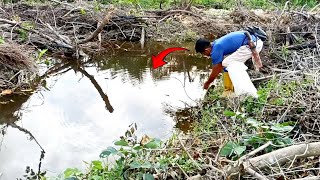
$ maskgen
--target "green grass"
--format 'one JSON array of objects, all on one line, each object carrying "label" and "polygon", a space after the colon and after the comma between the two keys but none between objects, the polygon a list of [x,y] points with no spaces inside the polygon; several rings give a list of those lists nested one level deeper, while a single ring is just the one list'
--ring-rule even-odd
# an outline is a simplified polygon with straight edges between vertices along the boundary
[{"label": "green grass", "polygon": [[[94,0],[95,6],[99,8],[99,4],[114,4],[119,5],[128,6],[132,5],[135,9],[140,9],[140,7],[144,9],[160,9],[160,7],[163,9],[174,8],[172,7],[179,8],[185,8],[187,3],[183,2],[190,2],[190,0]],[[251,9],[264,9],[262,10],[271,9],[282,9],[287,1],[285,0],[246,0],[242,0],[242,6],[245,6]],[[222,9],[237,9],[237,0],[193,0],[192,5],[199,6],[207,8]],[[299,8],[303,7],[309,9],[315,6],[319,3],[317,0],[292,0],[289,4],[289,8]],[[30,2],[41,3],[47,2],[47,0],[25,0],[26,2]],[[3,3],[16,3],[22,0],[4,0]]]}]

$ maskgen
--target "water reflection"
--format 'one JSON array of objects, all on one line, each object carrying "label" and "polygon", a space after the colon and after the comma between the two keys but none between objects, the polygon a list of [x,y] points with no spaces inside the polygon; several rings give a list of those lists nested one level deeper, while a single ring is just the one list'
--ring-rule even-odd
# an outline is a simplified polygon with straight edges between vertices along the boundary
[{"label": "water reflection", "polygon": [[[39,177],[39,176],[41,172],[41,167],[42,161],[44,157],[45,151],[41,145],[39,143],[36,138],[31,132],[24,128],[14,123],[22,118],[21,108],[23,103],[27,102],[28,98],[29,99],[30,95],[19,95],[17,96],[12,96],[1,98],[0,110],[1,114],[0,119],[0,125],[3,124],[3,126],[1,126],[1,133],[2,137],[0,143],[0,153],[2,148],[4,138],[7,132],[8,127],[13,128],[14,128],[27,135],[30,141],[34,141],[39,147],[41,151],[40,156],[38,168],[38,172],[35,173],[35,177]],[[1,174],[2,176],[2,172],[0,172]],[[1,175],[0,178],[1,180]]]},{"label": "water reflection", "polygon": [[20,110],[23,103],[24,103],[29,99],[30,95],[20,95],[18,96],[12,96],[0,99],[0,124],[5,123],[11,123],[20,120],[21,116]]},{"label": "water reflection", "polygon": [[92,83],[99,93],[101,97],[105,103],[106,107],[111,114],[114,110],[111,104],[110,104],[108,96],[104,93],[102,89],[93,76],[89,74],[89,73],[80,67],[79,67],[75,70],[78,70],[80,72],[88,78],[89,78]]},{"label": "water reflection", "polygon": [[69,61],[64,64],[62,63],[58,64],[47,71],[44,76],[52,75],[54,74],[65,73],[70,70],[72,69],[76,72],[80,72],[85,76],[90,79],[91,83],[93,84],[95,88],[98,92],[105,103],[107,109],[111,114],[114,110],[111,104],[110,105],[109,99],[106,93],[104,93],[101,87],[95,79],[94,76],[90,75],[85,69],[84,71],[84,67],[88,64],[90,65],[90,62],[83,62],[79,63],[74,61]]},{"label": "water reflection", "polygon": [[[69,167],[85,168],[83,161],[89,161],[98,158],[99,153],[122,135],[130,124],[137,123],[138,129],[137,135],[142,136],[143,134],[164,139],[170,136],[175,123],[165,111],[169,105],[174,108],[190,105],[202,95],[202,85],[207,75],[207,67],[210,62],[184,53],[179,53],[166,57],[169,62],[165,67],[155,70],[151,69],[151,53],[155,54],[172,45],[146,45],[147,49],[140,49],[131,44],[122,46],[125,50],[118,50],[114,56],[99,57],[95,60],[79,62],[62,61],[48,71],[43,77],[47,77],[43,88],[31,96],[15,98],[14,103],[6,105],[0,105],[0,122],[7,124],[13,122],[17,125],[31,132],[46,152],[46,156],[42,163],[42,169],[47,170],[49,174],[56,174]],[[26,166],[39,167],[39,148],[37,144],[26,139],[24,134],[19,129],[8,126],[5,136],[0,137],[0,142],[3,141],[0,151],[0,173],[4,173],[1,180],[14,179],[23,174]],[[0,128],[7,125],[3,124]]]}]

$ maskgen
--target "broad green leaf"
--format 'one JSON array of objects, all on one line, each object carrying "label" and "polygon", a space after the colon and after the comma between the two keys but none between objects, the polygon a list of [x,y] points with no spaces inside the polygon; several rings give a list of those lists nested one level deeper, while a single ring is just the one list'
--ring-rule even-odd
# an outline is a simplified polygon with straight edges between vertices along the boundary
[{"label": "broad green leaf", "polygon": [[272,146],[268,146],[267,149],[266,147],[264,151],[267,153],[271,152],[273,149],[273,147]]},{"label": "broad green leaf", "polygon": [[226,156],[224,157],[230,156],[233,152],[235,146],[236,146],[234,142],[230,141],[224,145],[220,152],[221,157],[222,156]]},{"label": "broad green leaf", "polygon": [[64,178],[71,178],[71,176],[73,176],[77,174],[80,174],[81,172],[79,169],[75,168],[67,168],[64,172]]},{"label": "broad green leaf", "polygon": [[155,149],[160,147],[161,145],[161,140],[155,138],[148,143],[143,146],[146,148],[151,149]]},{"label": "broad green leaf", "polygon": [[125,149],[121,149],[118,151],[124,155],[124,156],[128,156],[130,152],[131,154],[131,150],[129,153],[129,151]]},{"label": "broad green leaf", "polygon": [[89,179],[96,180],[104,180],[103,177],[96,175],[93,176]]},{"label": "broad green leaf", "polygon": [[285,143],[283,144],[289,145],[293,143],[293,140],[288,137],[284,137],[286,138],[282,138],[282,141]]},{"label": "broad green leaf", "polygon": [[6,43],[5,42],[3,38],[3,37],[0,36],[0,44]]},{"label": "broad green leaf", "polygon": [[258,126],[259,128],[260,124],[257,120],[250,118],[248,118],[246,122],[248,124],[252,126],[257,128]]},{"label": "broad green leaf", "polygon": [[154,180],[154,178],[152,174],[143,174],[143,180]]},{"label": "broad green leaf", "polygon": [[100,158],[104,158],[107,157],[112,154],[116,154],[118,151],[114,148],[110,146],[107,148],[107,149],[102,152],[101,151]]},{"label": "broad green leaf", "polygon": [[128,146],[128,142],[123,139],[120,140],[115,142],[114,144],[118,146]]},{"label": "broad green leaf", "polygon": [[80,180],[78,178],[74,177],[69,177],[67,178],[63,179],[65,180]]},{"label": "broad green leaf", "polygon": [[288,121],[280,124],[283,126],[290,126],[295,125],[296,122],[290,121]]},{"label": "broad green leaf", "polygon": [[274,124],[276,125],[271,126],[271,129],[278,132],[287,132],[292,130],[294,128],[291,126],[285,126],[278,124]]},{"label": "broad green leaf", "polygon": [[247,137],[245,137],[244,141],[244,145],[247,145],[260,144],[264,143],[264,138],[259,137],[259,135],[251,135]]},{"label": "broad green leaf", "polygon": [[99,170],[103,169],[102,162],[100,161],[92,161],[92,167],[94,171],[96,169]]},{"label": "broad green leaf", "polygon": [[146,162],[142,164],[141,167],[142,168],[151,168],[152,166],[153,165],[149,162]]},{"label": "broad green leaf", "polygon": [[130,168],[141,168],[142,164],[137,161],[132,161],[134,162],[130,163]]},{"label": "broad green leaf", "polygon": [[280,134],[276,132],[270,131],[268,131],[263,134],[264,139],[271,140],[273,140],[281,136],[283,134]]},{"label": "broad green leaf", "polygon": [[48,49],[43,49],[45,50],[41,50],[38,54],[38,60],[41,59],[42,56],[46,53]]},{"label": "broad green leaf", "polygon": [[138,151],[139,150],[143,149],[143,147],[139,145],[137,147],[136,145],[133,149]]},{"label": "broad green leaf", "polygon": [[284,142],[280,140],[276,140],[274,144],[282,146],[286,145],[285,144]]},{"label": "broad green leaf", "polygon": [[231,116],[229,117],[234,116],[237,114],[235,112],[227,110],[226,110],[222,113],[226,116]]},{"label": "broad green leaf", "polygon": [[246,146],[236,146],[234,149],[235,153],[240,156],[246,149]]}]

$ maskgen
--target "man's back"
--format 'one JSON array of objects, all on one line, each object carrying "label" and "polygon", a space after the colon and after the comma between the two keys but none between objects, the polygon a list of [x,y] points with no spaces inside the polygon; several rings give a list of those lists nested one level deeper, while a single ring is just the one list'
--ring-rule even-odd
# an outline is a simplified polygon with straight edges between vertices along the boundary
[{"label": "man's back", "polygon": [[[249,44],[248,43],[246,36],[244,33],[244,31],[234,31],[236,32],[232,32],[218,39],[213,42],[211,56],[213,64],[217,64],[222,62],[223,58],[223,56],[228,55],[234,52],[242,46],[245,45]],[[252,40],[255,41],[256,41],[256,37],[252,35]]]}]

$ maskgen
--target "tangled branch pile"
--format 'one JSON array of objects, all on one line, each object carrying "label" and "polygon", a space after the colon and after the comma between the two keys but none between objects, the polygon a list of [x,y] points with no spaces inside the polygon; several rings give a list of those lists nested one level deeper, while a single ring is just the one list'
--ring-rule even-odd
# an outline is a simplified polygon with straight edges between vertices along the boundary
[{"label": "tangled branch pile", "polygon": [[7,43],[3,43],[5,44],[0,44],[0,92],[6,89],[12,89],[21,88],[24,86],[28,85],[31,80],[35,77],[36,73],[37,72],[35,63],[29,56],[29,55],[21,51],[22,48],[15,44]]},{"label": "tangled branch pile", "polygon": [[179,21],[174,20],[168,24],[167,20],[181,18],[183,15],[197,19],[202,19],[202,17],[196,13],[185,10],[165,10],[145,11],[141,9],[125,8],[121,9],[115,8],[110,5],[96,4],[93,2],[84,1],[84,2],[71,4],[63,2],[53,1],[53,3],[37,6],[30,6],[26,4],[14,4],[3,8],[0,12],[0,22],[2,22],[3,35],[4,39],[9,39],[21,43],[25,43],[40,49],[47,49],[54,52],[62,50],[70,52],[74,55],[78,49],[88,49],[94,51],[101,50],[105,50],[116,47],[110,42],[117,41],[140,41],[143,45],[144,39],[152,37],[155,39],[164,41],[169,40],[178,35],[183,31],[187,32],[188,27]]}]

